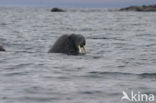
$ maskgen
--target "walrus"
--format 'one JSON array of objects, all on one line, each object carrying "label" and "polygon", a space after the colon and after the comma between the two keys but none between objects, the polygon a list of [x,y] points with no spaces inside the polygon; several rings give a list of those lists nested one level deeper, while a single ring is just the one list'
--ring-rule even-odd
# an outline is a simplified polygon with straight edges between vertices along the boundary
[{"label": "walrus", "polygon": [[5,51],[5,50],[1,44],[0,47],[0,51]]},{"label": "walrus", "polygon": [[[51,53],[62,53],[70,55],[86,54],[86,42],[85,37],[79,34],[71,34],[69,35],[63,35],[57,39],[53,46],[52,47],[48,52]],[[82,53],[81,48],[82,48],[84,49],[84,53]]]}]

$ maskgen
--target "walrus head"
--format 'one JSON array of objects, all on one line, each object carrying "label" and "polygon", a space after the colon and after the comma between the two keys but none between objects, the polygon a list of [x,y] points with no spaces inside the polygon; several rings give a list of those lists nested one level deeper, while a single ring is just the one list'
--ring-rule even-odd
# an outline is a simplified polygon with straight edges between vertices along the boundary
[{"label": "walrus head", "polygon": [[85,55],[87,51],[86,50],[86,41],[84,36],[77,34],[71,34],[70,37],[70,39],[73,43],[76,48],[79,52],[81,55],[82,53],[81,47],[82,48],[83,48]]}]

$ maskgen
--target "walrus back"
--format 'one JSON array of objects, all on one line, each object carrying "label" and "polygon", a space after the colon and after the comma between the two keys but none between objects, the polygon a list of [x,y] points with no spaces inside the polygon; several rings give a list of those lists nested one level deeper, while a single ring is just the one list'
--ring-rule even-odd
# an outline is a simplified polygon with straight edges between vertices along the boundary
[{"label": "walrus back", "polygon": [[49,53],[66,53],[68,49],[70,44],[71,44],[68,37],[70,37],[68,35],[64,35],[62,36],[56,40],[56,41],[52,47],[49,51]]}]

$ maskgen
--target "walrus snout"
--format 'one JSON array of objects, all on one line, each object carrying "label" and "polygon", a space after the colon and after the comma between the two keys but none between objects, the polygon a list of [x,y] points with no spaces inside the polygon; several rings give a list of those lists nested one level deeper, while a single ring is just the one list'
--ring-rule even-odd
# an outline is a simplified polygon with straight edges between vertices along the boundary
[{"label": "walrus snout", "polygon": [[80,46],[79,44],[78,49],[80,54],[82,54],[82,52],[81,48],[83,48],[85,55],[87,53],[86,49],[86,45]]}]

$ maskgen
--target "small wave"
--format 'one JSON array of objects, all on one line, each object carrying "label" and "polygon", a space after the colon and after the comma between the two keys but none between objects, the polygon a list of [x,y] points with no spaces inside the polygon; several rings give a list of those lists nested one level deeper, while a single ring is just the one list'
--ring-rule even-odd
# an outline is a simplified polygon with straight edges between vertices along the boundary
[{"label": "small wave", "polygon": [[111,38],[103,37],[93,37],[91,38],[89,39],[109,39]]},{"label": "small wave", "polygon": [[22,64],[10,65],[10,67],[4,69],[9,70],[15,70],[19,69],[32,65],[34,63],[20,63]]},{"label": "small wave", "polygon": [[101,72],[93,71],[88,73],[92,74],[96,74],[107,75],[137,75],[132,73],[128,73],[116,72]]},{"label": "small wave", "polygon": [[95,76],[98,76],[107,75],[105,76],[109,75],[113,76],[111,75],[118,76],[135,76],[143,78],[156,78],[156,73],[140,73],[142,74],[129,73],[115,72],[101,72],[93,71],[88,73]]},{"label": "small wave", "polygon": [[114,40],[125,41],[125,39],[113,37],[92,37],[88,39],[99,39],[97,40],[102,39]]},{"label": "small wave", "polygon": [[30,72],[16,72],[12,73],[8,73],[4,75],[7,76],[12,76],[10,77],[15,76],[21,76],[26,75]]},{"label": "small wave", "polygon": [[0,25],[5,26],[8,24],[6,23],[0,23]]},{"label": "small wave", "polygon": [[79,93],[84,94],[89,94],[87,95],[92,94],[102,94],[104,92],[101,91],[96,90],[92,91],[82,91]]},{"label": "small wave", "polygon": [[138,74],[141,76],[147,78],[145,77],[149,78],[147,77],[156,78],[156,73],[141,73],[143,74]]}]

